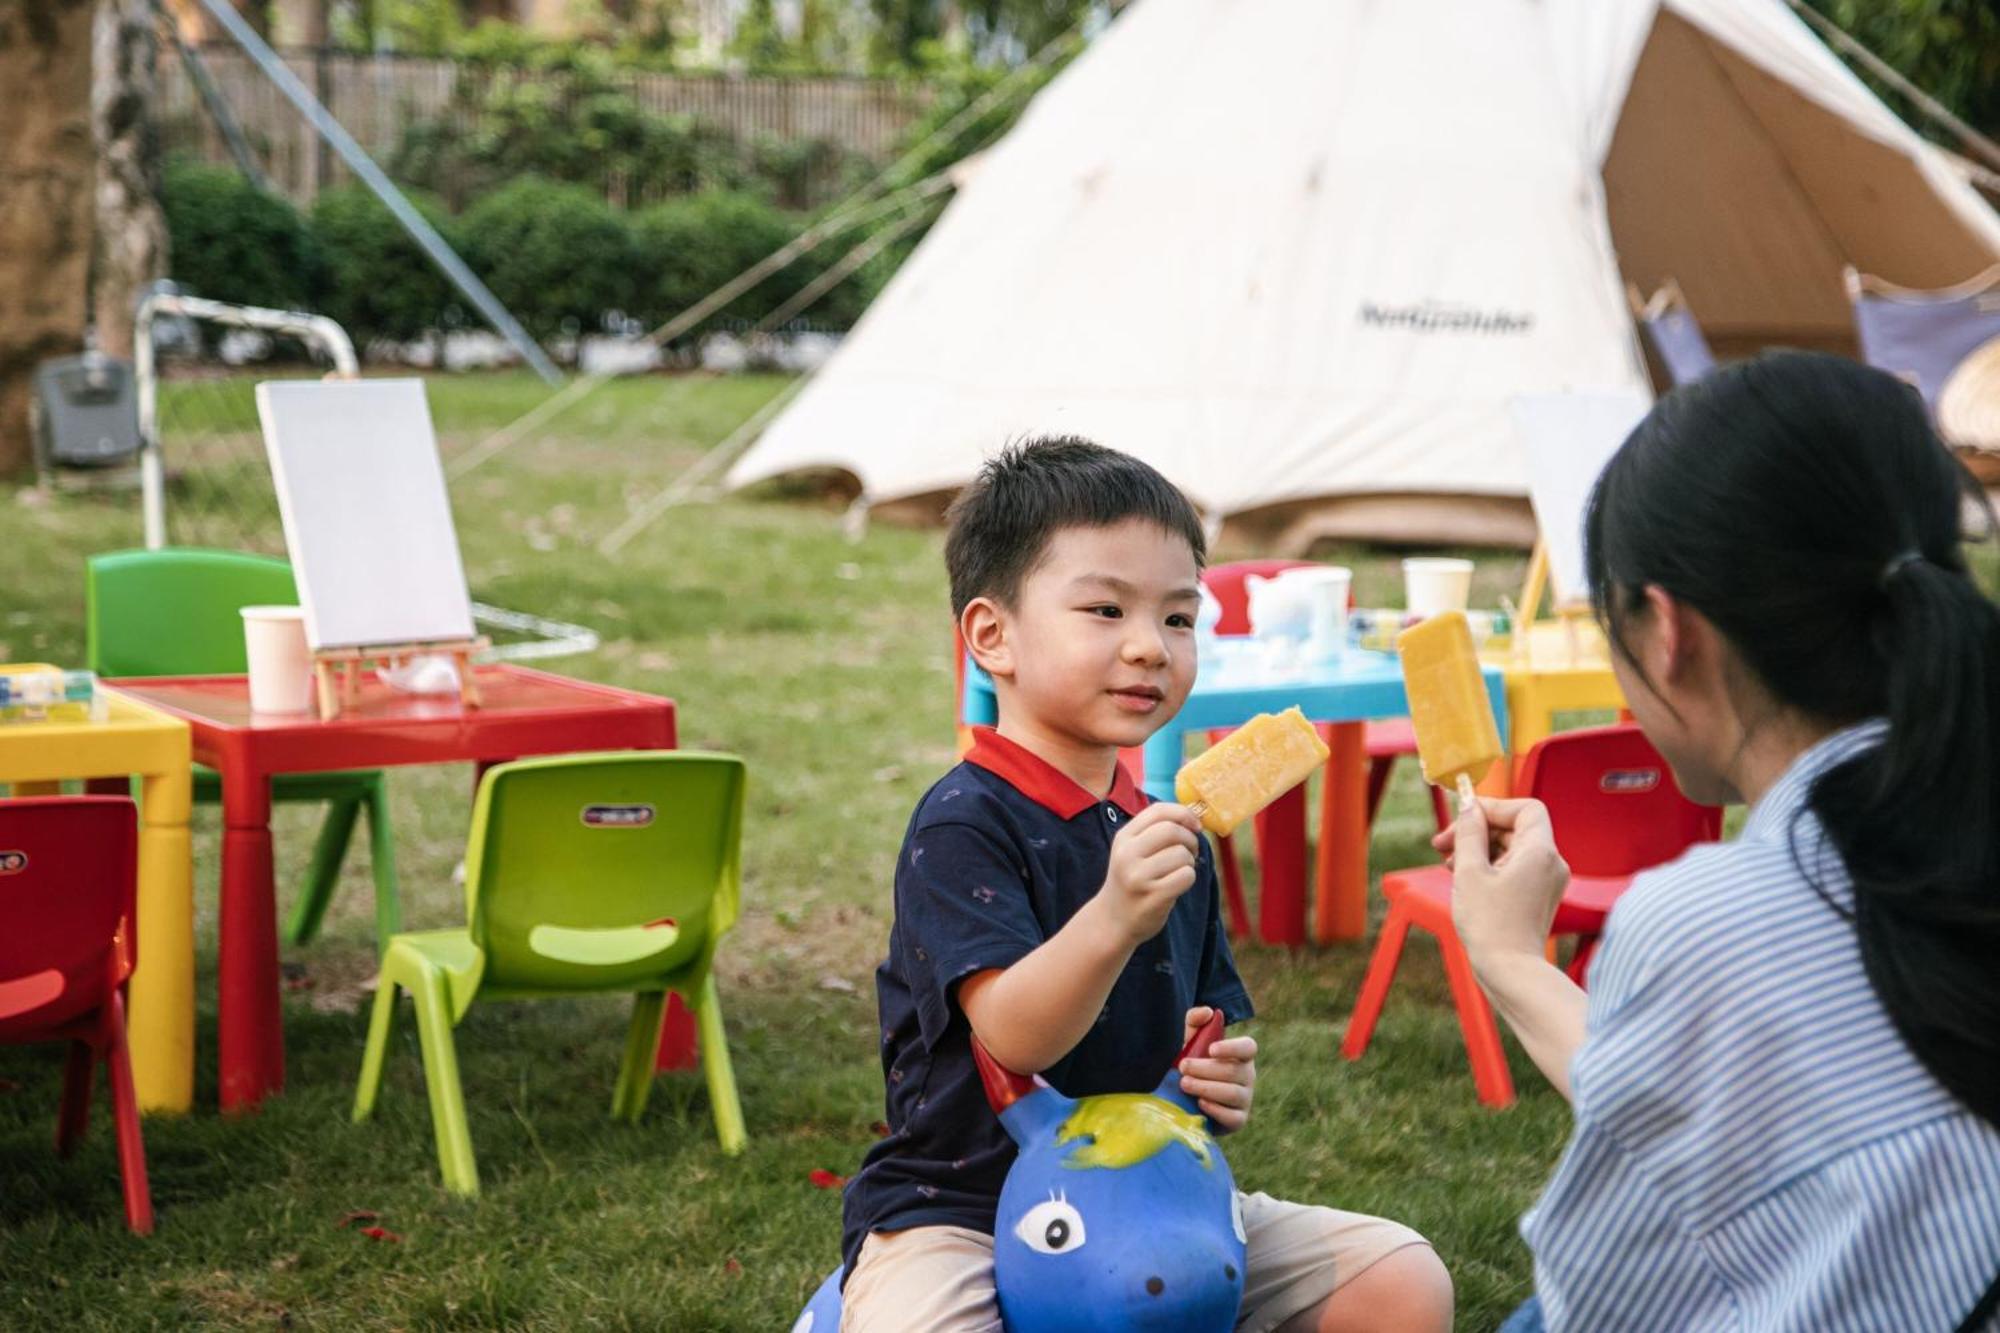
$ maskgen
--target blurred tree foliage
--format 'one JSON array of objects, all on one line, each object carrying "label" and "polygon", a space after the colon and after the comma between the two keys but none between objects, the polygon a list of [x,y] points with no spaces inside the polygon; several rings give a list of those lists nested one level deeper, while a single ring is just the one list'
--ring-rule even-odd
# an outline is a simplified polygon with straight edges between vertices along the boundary
[{"label": "blurred tree foliage", "polygon": [[[390,164],[393,175],[435,192],[454,210],[508,181],[530,174],[593,186],[619,207],[707,189],[761,189],[793,209],[842,191],[868,171],[868,164],[833,142],[810,138],[781,141],[764,137],[741,141],[720,126],[689,115],[660,113],[644,107],[633,93],[626,69],[604,50],[571,44],[531,48],[524,59],[512,38],[496,33],[464,60],[475,67],[455,83],[452,102],[436,117],[410,123]],[[485,24],[482,34],[501,25]]]},{"label": "blurred tree foliage", "polygon": [[[1018,64],[1065,31],[1102,22],[1135,0],[745,0],[722,58],[729,67],[757,73],[847,72],[928,77],[940,66],[962,60],[988,67]],[[494,8],[480,0],[331,0],[335,43],[352,47],[525,63],[555,49],[593,48],[628,66],[685,69],[695,61],[696,0],[569,0],[570,38],[552,39],[511,23],[474,21]],[[2000,0],[1805,0],[1958,115],[1988,134],[2000,135]],[[1911,110],[1899,93],[1877,87],[1901,111]],[[269,0],[243,0],[253,10]]]},{"label": "blurred tree foliage", "polygon": [[[722,60],[728,67],[754,73],[922,73],[940,58],[940,48],[986,65],[1013,65],[1086,20],[1107,18],[1130,0],[745,0],[736,14]],[[495,18],[493,0],[335,0],[331,9],[333,42],[351,48],[523,63],[554,50],[596,49],[631,67],[684,69],[697,61],[696,0],[567,0],[568,37],[553,38]]]},{"label": "blurred tree foliage", "polygon": [[[2000,136],[2000,7],[1991,0],[1807,0],[1811,7],[1826,15],[1906,78],[1988,136]],[[1906,115],[1912,110],[1900,93],[1877,84],[1877,91]],[[1935,137],[1949,138],[1916,117],[1912,118]]]}]

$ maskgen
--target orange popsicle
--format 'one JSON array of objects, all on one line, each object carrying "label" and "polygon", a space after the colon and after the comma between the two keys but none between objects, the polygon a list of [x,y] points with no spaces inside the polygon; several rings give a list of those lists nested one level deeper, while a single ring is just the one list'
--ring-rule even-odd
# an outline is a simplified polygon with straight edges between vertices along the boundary
[{"label": "orange popsicle", "polygon": [[1193,809],[1206,829],[1220,836],[1229,836],[1242,823],[1302,781],[1327,760],[1329,750],[1297,706],[1278,714],[1259,714],[1183,767],[1176,778],[1176,798]]},{"label": "orange popsicle", "polygon": [[1504,753],[1467,619],[1462,611],[1437,614],[1402,632],[1397,639],[1409,708],[1426,781],[1458,791],[1461,803],[1472,800],[1473,787]]}]

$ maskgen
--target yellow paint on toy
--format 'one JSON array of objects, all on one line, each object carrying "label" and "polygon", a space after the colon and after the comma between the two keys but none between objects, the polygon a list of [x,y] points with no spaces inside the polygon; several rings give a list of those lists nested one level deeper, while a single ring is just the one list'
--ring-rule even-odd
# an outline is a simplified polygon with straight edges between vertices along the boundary
[{"label": "yellow paint on toy", "polygon": [[1064,1158],[1065,1165],[1074,1168],[1123,1168],[1142,1162],[1162,1151],[1170,1142],[1180,1142],[1195,1154],[1205,1168],[1212,1169],[1211,1136],[1201,1117],[1151,1094],[1106,1094],[1083,1098],[1057,1132],[1058,1145],[1079,1139],[1088,1141]]}]

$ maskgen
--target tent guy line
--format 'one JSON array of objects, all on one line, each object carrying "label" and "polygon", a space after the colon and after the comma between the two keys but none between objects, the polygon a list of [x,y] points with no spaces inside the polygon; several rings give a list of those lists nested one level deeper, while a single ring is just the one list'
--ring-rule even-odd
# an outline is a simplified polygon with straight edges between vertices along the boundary
[{"label": "tent guy line", "polygon": [[[830,207],[806,232],[754,264],[648,334],[647,340],[660,345],[692,329],[752,286],[784,268],[834,236],[872,222],[913,199],[928,199],[953,186],[954,167],[896,187],[878,200],[876,194],[925,159],[934,148],[954,144],[962,133],[1080,38],[1086,15],[917,143],[845,199]],[[613,374],[605,372],[579,377],[512,422],[505,424],[453,460],[447,471],[451,477],[465,475],[590,394]]]}]

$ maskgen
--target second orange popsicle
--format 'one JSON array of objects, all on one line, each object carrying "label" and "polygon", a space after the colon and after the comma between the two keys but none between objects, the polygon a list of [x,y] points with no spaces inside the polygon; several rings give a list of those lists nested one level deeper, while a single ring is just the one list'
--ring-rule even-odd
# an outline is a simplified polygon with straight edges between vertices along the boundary
[{"label": "second orange popsicle", "polygon": [[1472,788],[1504,753],[1467,618],[1462,612],[1452,611],[1429,617],[1397,636],[1406,693],[1424,776],[1428,782],[1457,790],[1462,804],[1472,798]]}]

